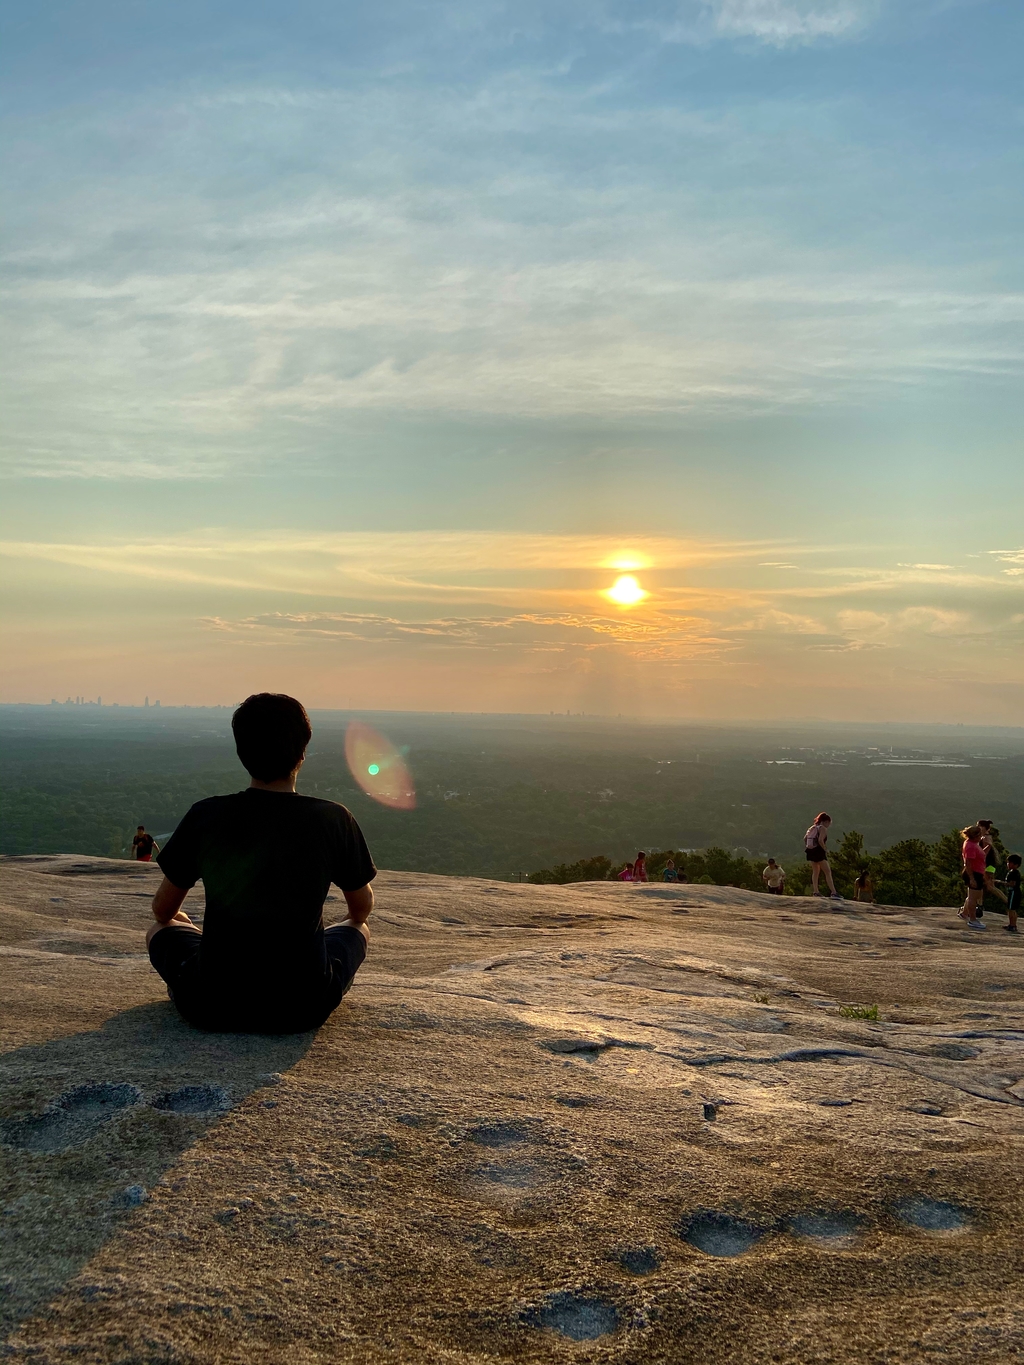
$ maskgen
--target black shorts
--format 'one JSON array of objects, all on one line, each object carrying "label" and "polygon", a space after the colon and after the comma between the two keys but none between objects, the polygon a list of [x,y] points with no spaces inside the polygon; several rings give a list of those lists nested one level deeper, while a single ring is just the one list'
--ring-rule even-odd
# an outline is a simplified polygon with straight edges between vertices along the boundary
[{"label": "black shorts", "polygon": [[781,884],[777,886],[768,886],[767,889],[769,894],[779,895],[783,895],[783,887]]},{"label": "black shorts", "polygon": [[199,977],[201,930],[185,925],[169,925],[154,934],[149,946],[150,962],[168,986],[168,995],[186,1020],[198,1027],[230,1032],[284,1033],[300,1032],[319,1027],[340,1004],[366,954],[366,942],[359,930],[350,925],[337,925],[325,930],[328,973],[312,1001],[305,998],[300,1006],[290,1002],[277,1009],[272,1002],[260,1001],[256,1008],[234,1001],[218,1005],[204,999]]},{"label": "black shorts", "polygon": [[983,874],[965,868],[960,878],[968,890],[980,891],[984,891],[985,887]]},{"label": "black shorts", "polygon": [[827,852],[819,846],[809,849],[804,850],[807,861],[814,863],[827,861]]},{"label": "black shorts", "polygon": [[1011,911],[1015,913],[1019,912],[1021,904],[1021,889],[1018,887],[1008,887],[1006,892],[1007,900],[1007,912]]}]

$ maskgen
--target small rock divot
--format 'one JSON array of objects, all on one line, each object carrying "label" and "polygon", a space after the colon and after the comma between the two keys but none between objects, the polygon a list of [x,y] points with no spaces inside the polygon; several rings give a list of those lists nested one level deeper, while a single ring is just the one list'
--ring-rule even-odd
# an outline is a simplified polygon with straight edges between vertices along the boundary
[{"label": "small rock divot", "polygon": [[524,1124],[513,1122],[482,1124],[470,1130],[468,1134],[469,1139],[477,1145],[490,1148],[498,1148],[519,1145],[528,1141],[530,1137],[529,1129]]},{"label": "small rock divot", "polygon": [[609,1044],[595,1040],[579,1038],[549,1038],[541,1041],[540,1046],[545,1050],[558,1055],[572,1055],[581,1057],[586,1060],[595,1060]]},{"label": "small rock divot", "polygon": [[478,1168],[473,1173],[476,1178],[509,1190],[524,1190],[533,1188],[541,1182],[543,1175],[541,1169],[532,1163],[524,1162],[500,1163],[494,1162]]},{"label": "small rock divot", "polygon": [[626,1270],[635,1275],[646,1275],[652,1273],[660,1268],[661,1261],[656,1248],[652,1246],[620,1249],[613,1254],[613,1259]]},{"label": "small rock divot", "polygon": [[951,1202],[929,1199],[922,1196],[914,1196],[898,1202],[894,1207],[895,1216],[905,1225],[928,1232],[960,1232],[967,1229],[969,1221],[966,1211]]},{"label": "small rock divot", "polygon": [[555,1097],[557,1103],[569,1108],[586,1108],[596,1106],[600,1104],[600,1100],[596,1097],[577,1095],[561,1095]]},{"label": "small rock divot", "polygon": [[63,1093],[54,1103],[41,1113],[27,1115],[5,1123],[0,1130],[0,1136],[5,1144],[41,1154],[56,1153],[86,1141],[102,1125],[123,1110],[141,1102],[143,1097],[138,1087],[124,1083],[81,1084]]},{"label": "small rock divot", "polygon": [[144,1203],[147,1197],[147,1192],[144,1186],[140,1184],[132,1184],[117,1193],[111,1201],[115,1208],[128,1209],[137,1207]]},{"label": "small rock divot", "polygon": [[765,1234],[765,1230],[745,1220],[717,1211],[699,1211],[679,1228],[680,1237],[705,1254],[722,1257],[738,1256],[752,1249]]},{"label": "small rock divot", "polygon": [[843,1098],[822,1098],[817,1102],[824,1107],[847,1107],[852,1105],[853,1101]]},{"label": "small rock divot", "polygon": [[230,1107],[230,1098],[228,1093],[223,1087],[211,1085],[191,1085],[161,1094],[153,1102],[153,1108],[161,1111],[182,1114],[202,1114],[224,1110]]},{"label": "small rock divot", "polygon": [[944,1111],[940,1106],[927,1102],[921,1102],[910,1103],[907,1107],[908,1112],[931,1116],[941,1116]]},{"label": "small rock divot", "polygon": [[134,1085],[123,1083],[99,1083],[79,1085],[65,1092],[56,1102],[57,1106],[66,1113],[76,1118],[101,1120],[111,1117],[122,1109],[141,1102],[143,1093]]},{"label": "small rock divot", "polygon": [[978,1049],[963,1044],[953,1043],[943,1043],[930,1046],[925,1050],[927,1055],[957,1061],[973,1060],[981,1054]]},{"label": "small rock divot", "polygon": [[814,1211],[789,1217],[786,1222],[787,1230],[794,1235],[828,1249],[845,1249],[855,1244],[864,1227],[864,1220],[856,1214],[843,1211]]},{"label": "small rock divot", "polygon": [[594,1340],[614,1332],[619,1324],[619,1314],[614,1305],[599,1297],[568,1291],[560,1291],[550,1295],[538,1306],[527,1311],[524,1317],[529,1325],[556,1333],[576,1342]]},{"label": "small rock divot", "polygon": [[713,1103],[706,1103],[702,1104],[703,1118],[707,1121],[711,1122],[717,1120],[718,1110],[718,1106]]}]

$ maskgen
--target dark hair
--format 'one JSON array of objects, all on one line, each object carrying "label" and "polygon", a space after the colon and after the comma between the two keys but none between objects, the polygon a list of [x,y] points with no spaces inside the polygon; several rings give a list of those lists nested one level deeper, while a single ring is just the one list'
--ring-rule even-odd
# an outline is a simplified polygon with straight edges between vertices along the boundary
[{"label": "dark hair", "polygon": [[1007,858],[1007,863],[1016,865],[1020,865],[1022,861],[1020,854],[1010,854]]},{"label": "dark hair", "polygon": [[994,823],[990,820],[985,820],[979,819],[976,823],[980,828],[985,829],[991,828]]},{"label": "dark hair", "polygon": [[146,827],[142,824],[137,825],[137,830],[144,830],[145,828]]},{"label": "dark hair", "polygon": [[769,857],[768,860],[769,863],[773,863],[776,861],[774,857]]},{"label": "dark hair", "polygon": [[638,851],[637,859],[646,858],[646,853],[642,851]]},{"label": "dark hair", "polygon": [[825,821],[831,822],[832,817],[827,812],[820,812],[815,818],[813,822],[814,825],[818,825]]},{"label": "dark hair", "polygon": [[312,734],[308,715],[300,702],[285,694],[261,693],[250,696],[238,707],[232,718],[232,729],[239,759],[252,777],[260,781],[270,782],[289,777],[303,757]]}]

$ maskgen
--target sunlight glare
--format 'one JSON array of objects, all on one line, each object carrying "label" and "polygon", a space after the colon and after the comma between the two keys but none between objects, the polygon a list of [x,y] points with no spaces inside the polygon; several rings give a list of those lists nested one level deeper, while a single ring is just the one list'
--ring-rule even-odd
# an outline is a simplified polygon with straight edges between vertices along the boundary
[{"label": "sunlight glare", "polygon": [[651,561],[647,555],[631,551],[621,551],[602,561],[602,567],[610,568],[624,572],[647,568],[651,566]]},{"label": "sunlight glare", "polygon": [[605,593],[609,599],[621,606],[630,606],[635,605],[647,597],[648,593],[643,590],[635,577],[631,575],[622,575],[616,581]]}]

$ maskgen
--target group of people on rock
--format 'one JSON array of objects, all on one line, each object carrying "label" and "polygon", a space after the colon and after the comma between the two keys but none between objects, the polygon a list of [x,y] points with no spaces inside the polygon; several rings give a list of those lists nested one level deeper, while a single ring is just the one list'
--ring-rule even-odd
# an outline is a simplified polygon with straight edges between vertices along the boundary
[{"label": "group of people on rock", "polygon": [[961,830],[963,867],[962,879],[966,890],[966,898],[958,913],[969,929],[983,930],[987,927],[982,920],[984,898],[987,892],[1003,902],[1008,921],[1004,928],[1007,932],[1016,934],[1018,913],[1021,901],[1021,854],[1009,854],[1006,859],[1006,876],[997,882],[999,855],[992,820],[981,820]]},{"label": "group of people on rock", "polygon": [[[966,900],[957,914],[975,931],[987,928],[982,921],[984,895],[988,893],[1002,901],[1008,918],[1006,932],[1017,933],[1017,922],[1021,901],[1021,854],[1009,854],[1006,859],[1006,876],[1002,879],[995,878],[1000,858],[992,820],[980,820],[961,830],[963,867],[962,879],[966,889]],[[823,873],[831,900],[844,900],[836,888],[828,858],[827,839],[832,820],[828,813],[820,811],[804,835],[805,856],[811,868],[811,896],[822,898],[820,880]],[[761,874],[768,894],[784,895],[786,870],[771,856]],[[646,853],[641,850],[633,863],[626,863],[616,878],[624,882],[648,882]],[[865,867],[854,881],[853,901],[874,903],[875,895],[870,872]],[[670,857],[661,873],[664,882],[687,883],[689,879],[684,869],[678,868]]]}]

